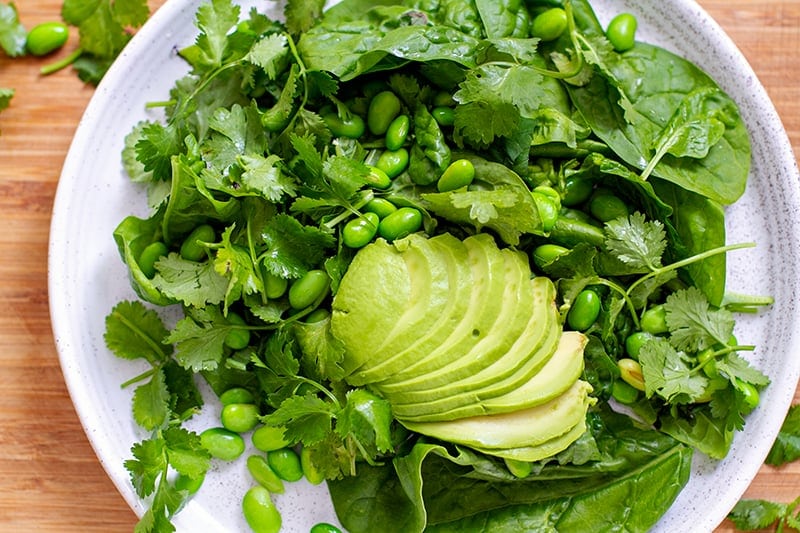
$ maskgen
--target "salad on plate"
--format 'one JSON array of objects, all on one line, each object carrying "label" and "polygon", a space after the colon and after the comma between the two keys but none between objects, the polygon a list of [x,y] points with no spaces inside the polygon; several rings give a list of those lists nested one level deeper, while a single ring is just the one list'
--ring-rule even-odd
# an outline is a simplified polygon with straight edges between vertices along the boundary
[{"label": "salad on plate", "polygon": [[[700,68],[665,49],[635,40],[636,17],[622,12],[603,28],[588,1],[342,1],[324,11],[320,2],[288,1],[283,22],[225,0],[212,0],[197,8],[197,41],[178,52],[190,68],[161,103],[164,120],[143,120],[127,136],[122,160],[130,179],[146,188],[150,215],[124,217],[112,234],[139,300],[120,301],[106,316],[105,344],[119,358],[147,360],[148,370],[123,384],[133,389],[133,418],[144,432],[125,465],[137,494],[149,502],[136,531],[174,531],[171,519],[201,486],[213,461],[246,461],[253,487],[242,495],[242,512],[253,531],[278,531],[282,522],[273,500],[298,479],[327,484],[339,523],[348,531],[519,531],[648,530],[665,513],[689,479],[693,453],[722,460],[770,380],[746,358],[755,347],[734,337],[735,312],[756,312],[773,300],[726,291],[726,254],[755,244],[726,242],[725,209],[744,193],[750,166],[750,143],[735,102]],[[186,426],[204,403],[202,387],[212,390],[221,408],[219,424],[196,432]],[[337,531],[336,525],[320,524],[313,531]],[[246,437],[256,449],[245,457]]]}]

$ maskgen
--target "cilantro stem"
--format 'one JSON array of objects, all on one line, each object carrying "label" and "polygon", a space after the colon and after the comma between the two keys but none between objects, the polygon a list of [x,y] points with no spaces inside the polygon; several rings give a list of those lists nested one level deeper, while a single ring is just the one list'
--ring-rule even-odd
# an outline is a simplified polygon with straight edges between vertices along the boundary
[{"label": "cilantro stem", "polygon": [[149,109],[156,108],[173,106],[177,104],[177,100],[168,100],[164,101],[157,101],[149,102],[145,104],[145,108]]},{"label": "cilantro stem", "polygon": [[44,66],[40,69],[40,75],[50,75],[74,63],[83,53],[83,49],[79,47],[67,56],[60,60]]},{"label": "cilantro stem", "polygon": [[366,190],[361,196],[359,200],[352,205],[344,206],[345,210],[341,213],[323,224],[328,229],[332,229],[337,225],[347,219],[349,216],[354,215],[358,216],[360,214],[358,210],[374,198],[374,193],[370,190]]},{"label": "cilantro stem", "polygon": [[714,256],[736,250],[755,247],[755,243],[742,243],[738,244],[728,245],[709,250],[656,269],[640,278],[630,285],[627,291],[628,295],[634,291],[636,287],[648,280],[674,270],[688,266],[692,264]]},{"label": "cilantro stem", "polygon": [[736,345],[732,346],[727,346],[711,353],[709,357],[700,364],[690,370],[690,374],[695,374],[702,370],[706,366],[719,357],[731,353],[739,351],[754,351],[756,347],[753,345]]},{"label": "cilantro stem", "polygon": [[131,385],[145,380],[149,378],[157,371],[156,367],[152,367],[152,368],[128,380],[121,384],[120,388],[124,389]]},{"label": "cilantro stem", "polygon": [[310,385],[317,389],[333,402],[337,409],[341,409],[341,405],[337,397],[330,391],[325,387],[315,381],[300,375],[296,375],[295,378],[302,382]]},{"label": "cilantro stem", "polygon": [[720,306],[735,312],[743,312],[754,313],[758,312],[758,308],[768,306],[774,304],[774,298],[769,296],[755,296],[732,292],[726,292]]}]

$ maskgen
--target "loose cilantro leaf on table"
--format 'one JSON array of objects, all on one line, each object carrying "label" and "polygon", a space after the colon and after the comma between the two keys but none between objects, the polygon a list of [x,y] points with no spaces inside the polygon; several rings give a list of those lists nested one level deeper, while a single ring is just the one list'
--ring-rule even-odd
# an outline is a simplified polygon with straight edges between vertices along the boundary
[{"label": "loose cilantro leaf on table", "polygon": [[777,437],[766,459],[766,463],[775,466],[779,466],[800,459],[800,405],[795,405],[790,408]]},{"label": "loose cilantro leaf on table", "polygon": [[0,3],[0,46],[9,57],[16,57],[24,54],[26,50],[27,31],[19,20],[18,12],[15,3],[4,4]]},{"label": "loose cilantro leaf on table", "polygon": [[800,531],[800,497],[793,502],[785,504],[759,499],[743,499],[736,504],[728,516],[733,521],[737,528],[743,531],[750,531],[768,528],[777,525],[776,531],[781,532],[787,527]]}]

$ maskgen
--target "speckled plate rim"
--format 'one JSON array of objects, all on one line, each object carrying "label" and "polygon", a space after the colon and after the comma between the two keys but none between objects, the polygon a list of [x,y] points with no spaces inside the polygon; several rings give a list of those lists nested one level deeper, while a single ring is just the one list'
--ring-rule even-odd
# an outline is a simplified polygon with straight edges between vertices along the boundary
[{"label": "speckled plate rim", "polygon": [[[125,214],[146,215],[142,193],[123,176],[119,156],[124,136],[136,121],[157,116],[144,112],[144,102],[164,99],[172,82],[186,69],[173,50],[191,43],[195,32],[189,23],[200,1],[172,0],[165,3],[130,43],[99,86],[80,123],[62,171],[52,216],[49,257],[49,290],[51,319],[62,369],[75,408],[97,456],[124,498],[139,515],[146,509],[133,492],[122,462],[129,457],[132,443],[145,437],[130,418],[130,390],[121,390],[118,385],[138,372],[135,364],[114,359],[102,342],[103,319],[116,300],[133,297],[110,233]],[[757,473],[791,402],[800,371],[800,360],[791,356],[800,350],[800,313],[795,302],[800,292],[800,195],[800,182],[795,157],[774,106],[744,57],[721,29],[694,1],[678,0],[650,3],[606,0],[594,3],[601,21],[607,22],[612,12],[628,11],[637,14],[640,24],[640,39],[663,46],[699,64],[736,100],[751,133],[754,157],[751,182],[743,200],[728,210],[729,234],[738,241],[757,241],[759,248],[731,256],[729,270],[733,290],[777,296],[774,308],[758,317],[744,317],[737,325],[737,336],[759,346],[749,359],[770,376],[774,383],[762,394],[763,405],[749,417],[746,430],[737,436],[731,454],[722,462],[695,459],[691,481],[654,531],[711,531],[718,525]],[[248,482],[243,466],[215,464],[203,490],[174,520],[180,531],[247,531],[237,504]],[[315,521],[332,519],[332,509],[323,489],[300,484],[278,499],[288,531],[306,531]],[[211,424],[217,415],[211,403],[193,423],[200,428]]]}]

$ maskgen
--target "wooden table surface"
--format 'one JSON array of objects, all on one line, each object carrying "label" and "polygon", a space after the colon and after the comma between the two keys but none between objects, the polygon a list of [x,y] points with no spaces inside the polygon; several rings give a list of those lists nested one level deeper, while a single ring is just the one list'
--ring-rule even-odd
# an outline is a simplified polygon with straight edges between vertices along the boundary
[{"label": "wooden table surface", "polygon": [[[37,71],[47,60],[28,58],[11,60],[0,57],[0,87],[13,87],[18,91],[9,108],[0,113],[0,332],[0,532],[130,532],[137,520],[101,467],[81,427],[64,384],[52,336],[48,308],[47,281],[47,256],[50,215],[61,167],[79,119],[93,92],[69,70],[42,79]],[[797,154],[800,148],[800,0],[700,0],[700,4],[723,26],[751,63],[779,111]],[[800,495],[800,462],[777,469],[763,467],[745,496],[787,502]],[[16,2],[23,24],[29,28],[40,22],[60,19],[61,0],[26,0]],[[54,57],[64,55],[76,45],[73,35],[66,48]],[[734,531],[727,521],[717,531]],[[154,11],[164,0],[150,0]],[[794,400],[800,404],[800,390]]]}]

